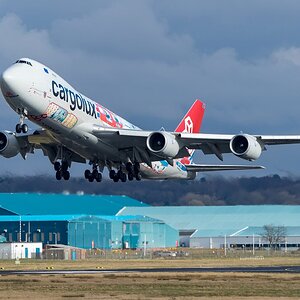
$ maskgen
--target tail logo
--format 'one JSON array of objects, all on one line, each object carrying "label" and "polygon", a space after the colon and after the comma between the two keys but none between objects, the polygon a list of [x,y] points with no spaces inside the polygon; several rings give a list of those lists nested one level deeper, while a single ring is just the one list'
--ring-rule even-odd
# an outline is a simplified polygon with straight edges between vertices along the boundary
[{"label": "tail logo", "polygon": [[184,121],[185,123],[185,127],[184,132],[191,133],[193,133],[193,122],[190,116],[186,117]]}]

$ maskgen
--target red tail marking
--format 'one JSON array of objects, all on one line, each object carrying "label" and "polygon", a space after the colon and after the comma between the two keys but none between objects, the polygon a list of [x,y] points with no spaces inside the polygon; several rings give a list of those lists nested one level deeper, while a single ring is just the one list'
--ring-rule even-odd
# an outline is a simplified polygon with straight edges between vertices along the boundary
[{"label": "red tail marking", "polygon": [[179,124],[175,131],[176,132],[181,132],[198,133],[201,131],[200,130],[205,109],[205,104],[201,101],[197,99]]}]

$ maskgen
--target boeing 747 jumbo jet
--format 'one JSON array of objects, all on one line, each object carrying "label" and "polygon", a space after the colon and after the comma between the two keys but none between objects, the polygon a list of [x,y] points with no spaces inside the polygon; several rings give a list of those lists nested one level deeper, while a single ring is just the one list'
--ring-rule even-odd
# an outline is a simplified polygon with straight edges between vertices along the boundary
[{"label": "boeing 747 jumbo jet", "polygon": [[[109,176],[114,182],[145,178],[150,179],[194,179],[197,172],[223,170],[242,170],[264,168],[260,166],[248,165],[217,165],[193,164],[193,156],[196,149],[202,150],[203,154],[213,154],[223,161],[223,153],[232,153],[238,157],[251,161],[258,159],[267,145],[300,143],[300,136],[272,136],[241,134],[236,135],[199,133],[205,108],[204,104],[199,100],[195,101],[174,132],[162,131],[144,131],[77,91],[62,78],[45,65],[28,58],[21,58],[3,72],[1,79],[1,89],[5,99],[9,105],[20,117],[15,132],[7,131],[0,131],[0,153],[3,157],[10,158],[19,154],[25,159],[28,153],[34,153],[34,149],[41,149],[54,166],[57,180],[68,180],[70,176],[69,168],[72,162],[85,163],[89,162],[92,167],[84,172],[86,180],[100,182],[102,178],[102,172],[106,166],[109,171]],[[26,118],[42,128],[28,134],[28,125],[24,123]]]}]

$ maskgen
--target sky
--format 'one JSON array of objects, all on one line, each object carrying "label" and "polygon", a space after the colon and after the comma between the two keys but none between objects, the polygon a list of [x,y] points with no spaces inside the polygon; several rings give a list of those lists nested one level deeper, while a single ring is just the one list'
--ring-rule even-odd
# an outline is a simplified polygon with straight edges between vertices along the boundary
[{"label": "sky", "polygon": [[[21,57],[28,57],[39,61],[52,68],[79,91],[140,127],[149,130],[157,130],[162,127],[172,131],[196,98],[202,99],[206,104],[206,112],[202,128],[202,132],[237,134],[241,132],[252,134],[300,134],[299,105],[300,95],[300,2],[295,0],[210,1],[192,0],[188,1],[168,0],[156,1],[96,0],[82,1],[34,0],[20,1],[0,0],[0,73]],[[269,147],[256,163],[266,166],[266,171],[254,171],[238,174],[250,176],[272,174],[300,176],[300,145]],[[0,174],[24,175],[29,174],[47,174],[53,172],[49,161],[38,151],[36,156],[30,155],[25,163],[20,156],[10,159],[0,158]],[[0,129],[13,130],[19,118],[0,97]],[[216,158],[198,153],[196,162],[207,163],[220,163]],[[232,155],[225,155],[224,163],[246,163]],[[84,166],[74,166],[74,174],[82,174]],[[34,124],[29,124],[31,129],[37,128]]]}]

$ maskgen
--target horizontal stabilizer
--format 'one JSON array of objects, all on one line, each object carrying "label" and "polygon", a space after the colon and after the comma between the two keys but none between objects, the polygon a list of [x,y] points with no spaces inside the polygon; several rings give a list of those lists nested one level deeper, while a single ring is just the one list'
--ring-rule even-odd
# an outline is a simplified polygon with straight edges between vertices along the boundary
[{"label": "horizontal stabilizer", "polygon": [[193,164],[189,165],[185,165],[187,171],[199,172],[216,171],[236,170],[245,170],[260,169],[264,169],[266,168],[262,166],[252,165],[218,165],[198,164]]}]

